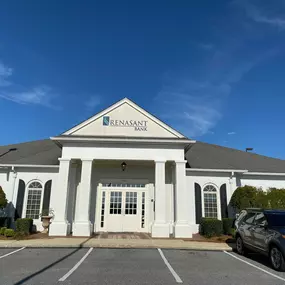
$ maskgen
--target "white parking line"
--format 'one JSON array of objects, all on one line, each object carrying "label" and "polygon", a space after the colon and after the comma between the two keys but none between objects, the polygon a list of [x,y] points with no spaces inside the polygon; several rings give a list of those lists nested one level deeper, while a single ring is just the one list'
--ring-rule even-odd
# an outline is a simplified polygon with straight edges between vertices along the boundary
[{"label": "white parking line", "polygon": [[183,283],[183,282],[179,276],[172,267],[164,255],[161,249],[159,248],[158,247],[159,254],[160,252],[161,257],[168,268],[170,272],[171,272],[177,283]]},{"label": "white parking line", "polygon": [[253,267],[263,272],[280,280],[285,281],[285,278],[283,278],[266,270],[255,265],[250,263],[250,262],[244,260],[226,251],[223,252],[226,253],[226,254],[231,256],[236,259]]},{"label": "white parking line", "polygon": [[26,248],[24,247],[21,248],[16,250],[1,256],[0,255],[0,259],[1,259],[8,256],[20,251]]},{"label": "white parking line", "polygon": [[92,252],[93,248],[90,248],[86,254],[81,258],[77,264],[75,264],[75,266],[62,277],[57,281],[61,281],[59,282],[64,281],[75,271],[88,256],[91,252]]}]

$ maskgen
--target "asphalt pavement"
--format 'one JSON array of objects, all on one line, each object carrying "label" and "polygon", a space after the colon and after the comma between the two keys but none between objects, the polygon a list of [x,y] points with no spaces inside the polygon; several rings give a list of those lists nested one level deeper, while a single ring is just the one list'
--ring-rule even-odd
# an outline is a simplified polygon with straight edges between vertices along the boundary
[{"label": "asphalt pavement", "polygon": [[175,284],[204,285],[208,284],[215,285],[233,284],[264,285],[274,285],[285,284],[285,273],[277,272],[271,269],[266,258],[255,254],[249,255],[249,257],[241,257],[234,253],[229,253],[221,251],[198,251],[166,249],[119,249],[97,248],[14,248],[0,248],[0,285],[41,284],[67,284],[71,285],[92,284],[108,285],[120,284],[124,285],[147,284],[162,284],[166,285]]}]

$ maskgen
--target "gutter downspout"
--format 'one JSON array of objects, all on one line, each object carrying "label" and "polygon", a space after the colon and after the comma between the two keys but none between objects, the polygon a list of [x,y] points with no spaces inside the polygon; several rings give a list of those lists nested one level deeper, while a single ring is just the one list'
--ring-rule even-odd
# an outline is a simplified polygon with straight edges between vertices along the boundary
[{"label": "gutter downspout", "polygon": [[14,222],[15,212],[16,204],[15,189],[16,185],[17,173],[14,166],[12,166],[11,171],[13,172],[12,177],[13,177],[12,188],[12,193],[10,209],[9,213],[11,218],[11,227],[14,228],[15,220]]},{"label": "gutter downspout", "polygon": [[232,171],[229,179],[230,189],[231,196],[233,193],[232,185],[233,183],[233,178],[235,173]]}]

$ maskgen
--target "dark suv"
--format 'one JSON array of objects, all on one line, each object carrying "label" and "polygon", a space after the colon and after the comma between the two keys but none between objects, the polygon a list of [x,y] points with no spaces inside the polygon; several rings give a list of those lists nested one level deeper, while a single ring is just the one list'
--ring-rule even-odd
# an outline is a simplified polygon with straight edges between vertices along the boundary
[{"label": "dark suv", "polygon": [[264,254],[268,256],[274,269],[280,271],[285,271],[285,211],[279,210],[246,209],[241,212],[235,222],[236,234],[235,232],[236,242],[236,248],[238,253],[243,255],[248,250]]}]

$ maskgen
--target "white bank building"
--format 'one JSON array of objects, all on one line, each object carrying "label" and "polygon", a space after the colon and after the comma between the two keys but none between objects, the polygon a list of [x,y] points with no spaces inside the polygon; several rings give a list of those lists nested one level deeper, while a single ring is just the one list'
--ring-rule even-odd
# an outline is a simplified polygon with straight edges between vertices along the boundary
[{"label": "white bank building", "polygon": [[141,232],[148,233],[153,237],[162,237],[191,238],[193,233],[197,233],[201,217],[212,217],[220,219],[231,216],[233,212],[229,205],[231,195],[238,186],[249,185],[261,187],[265,190],[269,187],[285,187],[285,161],[192,140],[167,125],[128,99],[124,99],[60,135],[48,139],[4,146],[0,146],[0,185],[3,189],[9,202],[8,213],[12,218],[26,217],[32,218],[38,230],[42,230],[40,214],[43,210],[51,209],[55,212],[49,231],[50,236],[90,236],[94,233],[103,232]]}]

